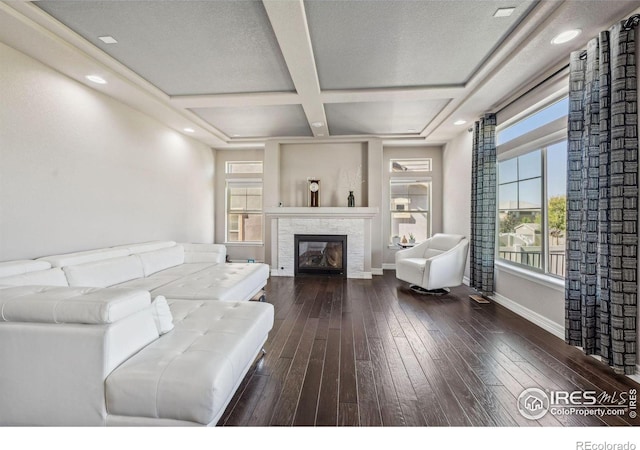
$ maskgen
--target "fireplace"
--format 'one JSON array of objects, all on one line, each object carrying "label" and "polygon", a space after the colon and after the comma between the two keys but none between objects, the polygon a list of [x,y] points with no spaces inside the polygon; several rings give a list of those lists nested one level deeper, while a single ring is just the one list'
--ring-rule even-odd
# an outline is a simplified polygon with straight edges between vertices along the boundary
[{"label": "fireplace", "polygon": [[324,235],[296,234],[294,237],[294,272],[295,276],[315,274],[332,275],[347,277],[347,235]]}]

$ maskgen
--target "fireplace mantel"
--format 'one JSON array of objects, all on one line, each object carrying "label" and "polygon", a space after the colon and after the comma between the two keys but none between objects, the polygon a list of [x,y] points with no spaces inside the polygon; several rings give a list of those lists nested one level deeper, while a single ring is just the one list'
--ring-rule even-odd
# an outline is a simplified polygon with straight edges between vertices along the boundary
[{"label": "fireplace mantel", "polygon": [[371,222],[379,213],[379,207],[271,207],[264,210],[270,235],[270,248],[273,249],[270,256],[271,274],[275,276],[294,276],[294,234],[301,234],[346,235],[348,240],[347,249],[347,278],[371,278]]},{"label": "fireplace mantel", "polygon": [[379,207],[271,207],[264,210],[266,216],[271,218],[284,217],[325,217],[338,218],[342,217],[347,218],[374,218],[379,212]]}]

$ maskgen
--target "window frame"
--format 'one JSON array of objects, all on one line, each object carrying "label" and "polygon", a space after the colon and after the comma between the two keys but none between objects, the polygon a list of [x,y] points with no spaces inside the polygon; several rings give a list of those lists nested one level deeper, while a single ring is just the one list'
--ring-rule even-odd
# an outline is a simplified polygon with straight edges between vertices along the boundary
[{"label": "window frame", "polygon": [[[264,241],[265,226],[264,221],[264,188],[262,178],[246,177],[225,178],[225,244],[234,245],[262,245]],[[230,214],[239,214],[240,212],[248,214],[258,214],[262,216],[261,231],[261,239],[253,241],[235,241],[229,240]],[[260,188],[261,192],[261,202],[260,209],[254,210],[255,209],[231,210],[230,200],[231,198],[230,187],[253,187]]]},{"label": "window frame", "polygon": [[[433,182],[432,177],[412,177],[394,176],[392,175],[389,179],[389,193],[387,207],[389,211],[389,232],[390,230],[389,241],[390,245],[393,246],[392,242],[393,234],[393,225],[394,213],[404,212],[405,213],[412,213],[427,214],[427,225],[426,236],[427,240],[432,235],[433,205]],[[428,209],[424,210],[416,209],[397,210],[391,209],[392,195],[392,186],[395,184],[411,185],[412,184],[420,184],[424,183],[428,184],[428,195],[427,197]],[[389,172],[391,173],[402,174],[408,172]]]},{"label": "window frame", "polygon": [[[567,140],[567,114],[515,138],[497,146],[497,165],[501,162],[515,158],[540,150],[541,154],[541,250],[541,268],[520,263],[500,257],[499,221],[500,213],[499,195],[500,179],[496,178],[496,221],[494,253],[496,262],[500,265],[515,267],[522,271],[551,278],[560,282],[564,283],[565,277],[549,272],[549,262],[550,248],[548,234],[549,230],[548,217],[548,173],[547,156],[548,148]],[[509,120],[497,127],[497,132],[513,125],[518,121]],[[537,108],[531,115],[553,104],[563,100],[562,96],[544,106]],[[525,120],[529,115],[519,118],[519,120]]]}]

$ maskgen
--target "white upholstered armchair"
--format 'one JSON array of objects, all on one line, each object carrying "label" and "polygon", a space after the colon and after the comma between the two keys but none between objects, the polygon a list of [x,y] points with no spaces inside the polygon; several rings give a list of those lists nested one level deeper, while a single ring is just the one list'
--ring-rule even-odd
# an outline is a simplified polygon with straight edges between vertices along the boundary
[{"label": "white upholstered armchair", "polygon": [[397,252],[395,257],[396,265],[396,277],[411,284],[411,289],[419,293],[440,295],[449,292],[448,288],[462,284],[466,262],[469,243],[466,237],[461,235],[441,234],[437,234],[414,247]]}]

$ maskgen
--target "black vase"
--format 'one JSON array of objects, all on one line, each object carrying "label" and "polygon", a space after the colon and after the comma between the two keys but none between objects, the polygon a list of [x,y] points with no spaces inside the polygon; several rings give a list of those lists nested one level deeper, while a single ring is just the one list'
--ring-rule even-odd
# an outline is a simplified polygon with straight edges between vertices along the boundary
[{"label": "black vase", "polygon": [[349,191],[348,202],[348,207],[355,207],[355,198],[353,194],[353,191]]}]

